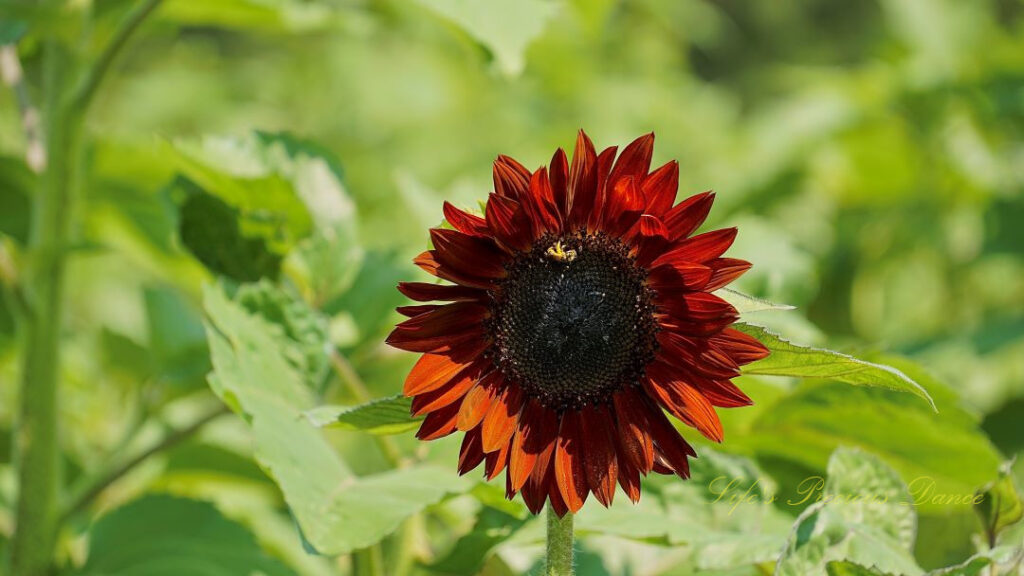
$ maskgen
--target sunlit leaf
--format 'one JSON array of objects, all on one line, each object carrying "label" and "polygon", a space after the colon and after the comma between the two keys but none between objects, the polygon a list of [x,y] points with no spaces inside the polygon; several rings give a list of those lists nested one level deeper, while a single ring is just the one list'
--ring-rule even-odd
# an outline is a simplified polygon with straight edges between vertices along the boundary
[{"label": "sunlit leaf", "polygon": [[507,75],[518,75],[525,66],[524,52],[532,40],[542,32],[547,22],[555,12],[559,5],[552,1],[540,0],[501,0],[482,3],[471,0],[417,0],[422,4],[456,24],[493,54],[501,70]]},{"label": "sunlit leaf", "polygon": [[332,555],[345,553],[374,544],[391,532],[406,518],[450,494],[469,490],[474,483],[457,476],[453,470],[422,466],[357,479],[317,428],[303,415],[317,404],[310,384],[299,369],[282,354],[280,339],[281,327],[228,298],[219,287],[208,287],[203,297],[208,319],[207,329],[214,369],[210,379],[211,388],[247,421],[253,431],[255,459],[280,488],[306,543],[318,553]]},{"label": "sunlit leaf", "polygon": [[935,409],[935,403],[924,388],[901,371],[893,367],[861,360],[845,354],[829,350],[797,345],[783,339],[765,328],[755,325],[739,323],[733,327],[756,338],[771,350],[771,355],[743,368],[744,374],[759,375],[790,376],[804,378],[825,378],[859,386],[879,387],[914,394],[927,401]]},{"label": "sunlit leaf", "polygon": [[163,495],[150,495],[116,509],[101,518],[91,530],[88,560],[77,574],[81,576],[178,576],[186,574],[202,574],[208,576],[236,576],[244,574],[262,574],[266,576],[286,576],[294,573],[276,560],[269,557],[260,549],[253,537],[244,527],[224,517],[209,503]]},{"label": "sunlit leaf", "polygon": [[792,310],[796,308],[792,306],[784,304],[777,304],[767,300],[748,295],[729,288],[723,288],[715,291],[715,294],[730,303],[741,315],[753,312],[767,311],[772,310]]},{"label": "sunlit leaf", "polygon": [[263,31],[303,31],[323,27],[331,23],[332,13],[327,4],[323,2],[304,2],[293,0],[205,0],[201,2],[195,2],[188,0],[168,0],[160,12],[160,18],[184,25],[195,26],[213,26],[237,29]]},{"label": "sunlit leaf", "polygon": [[323,406],[307,411],[306,415],[313,424],[319,427],[361,431],[382,435],[403,433],[415,429],[419,426],[421,418],[414,418],[410,415],[411,399],[400,395],[377,399],[358,406]]},{"label": "sunlit leaf", "polygon": [[923,573],[914,560],[912,550],[916,529],[916,519],[909,491],[898,474],[875,457],[858,450],[838,449],[829,461],[827,481],[820,501],[805,510],[797,520],[774,572],[779,576],[804,576],[823,573],[828,562],[834,560],[849,560],[885,571],[912,576]]}]

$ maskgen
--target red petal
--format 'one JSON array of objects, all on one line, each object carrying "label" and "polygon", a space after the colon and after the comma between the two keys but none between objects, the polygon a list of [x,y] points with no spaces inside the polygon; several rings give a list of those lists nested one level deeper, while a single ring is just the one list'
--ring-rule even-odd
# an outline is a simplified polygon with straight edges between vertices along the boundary
[{"label": "red petal", "polygon": [[447,356],[428,354],[424,354],[416,363],[406,378],[403,390],[404,395],[410,397],[435,390],[445,385],[473,364],[455,361]]},{"label": "red petal", "polygon": [[[720,297],[704,292],[696,292],[680,293],[673,293],[670,298],[657,298],[656,304],[660,313],[666,314],[676,321],[675,326],[711,326],[714,332],[736,321],[739,317],[738,313],[734,307]],[[694,328],[702,331],[707,328]]]},{"label": "red petal", "polygon": [[648,175],[653,150],[654,134],[650,133],[636,139],[627,146],[617,160],[609,178],[609,183],[613,186],[617,185],[619,180],[626,177],[632,177],[639,181]]},{"label": "red petal", "polygon": [[420,282],[399,282],[398,289],[401,293],[412,300],[421,302],[442,301],[476,301],[483,302],[487,297],[486,292],[478,289],[455,285],[436,284]]},{"label": "red petal", "polygon": [[430,413],[423,421],[416,435],[418,439],[425,441],[437,439],[448,435],[456,431],[456,420],[460,405],[456,402],[437,411]]},{"label": "red petal", "polygon": [[655,362],[647,367],[648,379],[644,381],[645,388],[651,397],[657,399],[662,406],[680,420],[697,429],[706,437],[715,442],[721,442],[723,438],[722,426],[713,406],[701,393],[688,383],[681,379],[679,373],[668,366]]},{"label": "red petal", "polygon": [[663,219],[671,233],[670,239],[674,241],[689,236],[702,224],[709,214],[715,195],[710,191],[692,196],[670,209]]},{"label": "red petal", "polygon": [[641,188],[646,205],[645,212],[660,217],[669,212],[674,202],[678,188],[679,174],[679,166],[677,162],[671,161],[643,178]]},{"label": "red petal", "polygon": [[714,295],[702,292],[676,294],[670,299],[659,298],[657,316],[662,327],[674,331],[701,336],[709,336],[720,331],[727,326],[735,322],[739,317],[738,313],[729,303]]},{"label": "red petal", "polygon": [[547,232],[556,233],[561,231],[561,223],[546,168],[541,167],[533,174],[530,184],[530,193],[520,197],[520,203],[533,225],[533,239]]},{"label": "red petal", "polygon": [[613,236],[620,236],[630,229],[639,218],[643,209],[643,199],[637,181],[631,176],[617,181],[604,207],[604,223],[602,227],[607,233]]},{"label": "red petal", "polygon": [[460,302],[442,306],[404,321],[397,325],[386,341],[389,345],[405,350],[432,353],[451,350],[456,346],[465,344],[473,338],[479,338],[484,334],[481,323],[489,314],[488,308],[478,304],[469,302]]},{"label": "red petal", "polygon": [[457,230],[466,234],[479,237],[486,237],[490,236],[490,231],[484,218],[472,214],[468,212],[464,211],[445,201],[443,204],[443,211],[446,221],[450,224]]},{"label": "red petal", "polygon": [[665,264],[650,269],[647,281],[649,286],[660,296],[668,298],[674,297],[679,291],[689,291],[701,289],[706,285],[711,276],[712,272],[709,267],[696,263],[683,262],[674,264]]},{"label": "red petal", "polygon": [[482,447],[479,429],[473,429],[464,435],[460,451],[458,466],[459,475],[463,475],[475,468],[483,461],[485,456]]},{"label": "red petal", "polygon": [[568,173],[569,169],[566,154],[560,147],[554,154],[550,163],[549,176],[554,202],[563,222],[568,222],[568,217],[571,208],[568,192]]},{"label": "red petal", "polygon": [[569,507],[562,496],[557,482],[552,479],[547,482],[548,495],[551,508],[559,518],[563,518],[569,510]]},{"label": "red petal", "polygon": [[458,418],[457,425],[458,429],[464,431],[476,428],[483,420],[503,384],[501,375],[499,371],[492,371],[482,378],[477,385],[468,391],[463,401]]},{"label": "red petal", "polygon": [[726,328],[720,333],[708,339],[709,344],[726,355],[738,365],[744,365],[769,356],[771,352],[757,339],[737,330],[730,328]]},{"label": "red petal", "polygon": [[587,225],[589,231],[593,232],[599,229],[601,224],[603,215],[606,209],[607,197],[606,190],[609,182],[608,175],[615,157],[617,151],[617,147],[609,147],[600,153],[596,160],[594,174],[595,190]]},{"label": "red petal", "polygon": [[596,190],[596,153],[592,143],[585,133],[581,130],[578,135],[572,159],[568,181],[568,188],[569,220],[567,228],[573,230],[586,227],[589,218],[594,206]]},{"label": "red petal", "polygon": [[[648,410],[648,421],[650,425],[649,431],[655,444],[657,452],[663,459],[662,465],[673,471],[684,479],[689,477],[688,457],[697,457],[692,448],[681,436],[661,410],[655,406],[651,406]],[[658,467],[659,463],[656,458],[654,470],[662,473]]]},{"label": "red petal", "polygon": [[707,263],[713,272],[704,290],[710,292],[726,286],[738,278],[751,268],[751,263],[743,260],[728,258],[718,258]]},{"label": "red petal", "polygon": [[645,474],[653,467],[654,454],[653,445],[648,433],[647,410],[637,396],[637,392],[633,390],[626,390],[614,394],[613,401],[617,418],[620,441],[623,450],[621,453],[636,469]]},{"label": "red petal", "polygon": [[430,233],[435,249],[435,257],[441,264],[468,276],[488,278],[502,278],[506,276],[504,265],[505,255],[491,239],[468,235],[455,230],[445,229],[431,229]]},{"label": "red petal", "polygon": [[491,193],[485,209],[486,220],[497,241],[512,251],[523,251],[528,250],[532,242],[532,229],[530,220],[517,202],[508,198]]},{"label": "red petal", "polygon": [[441,307],[438,305],[411,305],[409,306],[401,306],[396,308],[396,312],[402,315],[410,318],[433,311]]},{"label": "red petal", "polygon": [[627,496],[633,503],[637,503],[641,495],[641,476],[639,471],[630,463],[620,461],[620,466],[618,480],[620,485]]},{"label": "red petal", "polygon": [[414,259],[414,263],[422,269],[435,276],[468,287],[486,289],[492,289],[495,285],[493,279],[480,278],[442,264],[438,260],[436,251],[429,250],[422,253]]},{"label": "red petal", "polygon": [[554,457],[555,479],[558,485],[559,491],[569,510],[575,513],[581,508],[589,493],[583,462],[582,445],[580,436],[579,419],[579,412],[569,411],[563,415]]},{"label": "red petal", "polygon": [[708,400],[712,405],[726,408],[748,406],[754,404],[750,398],[731,382],[727,380],[711,380],[703,379],[698,387],[700,391]]},{"label": "red petal", "polygon": [[616,460],[616,440],[613,431],[614,424],[607,408],[603,406],[588,406],[581,412],[580,420],[583,443],[583,460],[588,486],[598,500],[606,507],[610,505],[614,497],[616,483],[618,476],[618,466]]},{"label": "red petal", "polygon": [[[541,450],[536,460],[529,479],[522,489],[524,500],[531,511],[535,514],[539,512],[548,496],[550,490],[558,494],[557,483],[554,479],[554,470],[553,457],[555,449],[559,424],[557,414],[554,423],[554,436]],[[562,500],[559,494],[558,501]]]},{"label": "red petal", "polygon": [[659,355],[661,359],[678,368],[694,372],[701,376],[713,379],[730,379],[740,375],[739,365],[727,354],[710,344],[705,339],[688,337],[669,330],[662,330],[656,337],[661,348]]},{"label": "red petal", "polygon": [[506,382],[504,388],[491,405],[483,420],[481,428],[484,452],[491,453],[507,445],[512,437],[518,424],[519,414],[523,405],[523,395],[520,386]]},{"label": "red petal", "polygon": [[530,400],[525,406],[519,422],[518,430],[514,439],[510,459],[509,471],[511,486],[513,492],[520,490],[529,478],[541,453],[555,441],[558,431],[558,421],[557,414],[534,400]]},{"label": "red petal", "polygon": [[531,174],[522,164],[507,156],[499,155],[493,166],[494,189],[496,194],[509,198],[516,199],[528,190]]},{"label": "red petal", "polygon": [[674,248],[654,261],[654,265],[679,262],[694,262],[705,263],[720,257],[732,244],[736,237],[737,229],[733,227],[704,233],[679,242]]},{"label": "red petal", "polygon": [[498,450],[486,454],[485,459],[485,475],[487,480],[491,480],[499,475],[500,473],[507,466],[510,450],[510,444],[506,443]]},{"label": "red petal", "polygon": [[477,370],[464,370],[457,377],[435,390],[418,395],[413,398],[411,410],[413,416],[420,416],[437,410],[462,399],[481,377]]}]

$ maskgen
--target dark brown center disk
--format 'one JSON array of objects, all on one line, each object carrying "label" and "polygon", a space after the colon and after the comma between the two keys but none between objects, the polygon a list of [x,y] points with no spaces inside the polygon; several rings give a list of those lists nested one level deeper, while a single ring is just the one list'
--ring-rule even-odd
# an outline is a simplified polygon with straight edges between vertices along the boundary
[{"label": "dark brown center disk", "polygon": [[650,292],[645,285],[645,272],[636,265],[623,244],[602,234],[541,238],[530,251],[520,254],[508,267],[508,276],[495,294],[490,327],[495,344],[492,351],[496,362],[507,378],[521,386],[527,395],[537,399],[550,408],[562,411],[608,402],[614,392],[638,382],[656,350],[656,329]]}]

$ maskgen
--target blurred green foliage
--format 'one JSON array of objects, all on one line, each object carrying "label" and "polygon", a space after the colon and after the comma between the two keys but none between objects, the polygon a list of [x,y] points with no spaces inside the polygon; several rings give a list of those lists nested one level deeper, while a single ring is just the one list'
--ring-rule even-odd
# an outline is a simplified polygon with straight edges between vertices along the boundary
[{"label": "blurred green foliage", "polygon": [[[746,0],[496,0],[487,3],[453,0],[166,0],[128,46],[87,119],[83,200],[76,213],[60,381],[61,432],[67,500],[85,493],[115,465],[187,425],[220,400],[243,416],[216,419],[111,484],[68,517],[57,558],[70,574],[156,574],[125,551],[130,548],[169,574],[211,573],[361,574],[368,556],[351,550],[379,542],[388,574],[514,574],[536,567],[542,528],[495,486],[455,479],[457,438],[420,446],[410,435],[370,436],[357,413],[346,426],[321,432],[310,422],[318,405],[350,406],[397,393],[414,357],[382,346],[401,299],[393,284],[424,275],[409,264],[441,217],[442,200],[471,208],[490,191],[490,161],[504,152],[535,168],[584,128],[599,146],[624,144],[641,133],[656,132],[655,163],[680,160],[680,196],[713,188],[719,194],[708,226],[737,225],[741,233],[731,254],[756,263],[736,288],[798,310],[752,312],[744,317],[804,344],[827,345],[895,366],[922,385],[940,411],[908,394],[840,385],[835,372],[807,382],[752,373],[740,382],[757,404],[723,414],[727,441],[713,449],[701,444],[692,482],[651,478],[640,506],[587,507],[580,517],[580,574],[762,574],[858,574],[912,573],[959,564],[950,574],[975,574],[991,564],[1019,569],[1024,528],[992,510],[1021,510],[1016,494],[1024,480],[1024,62],[1024,4],[1019,0],[803,0],[787,3]],[[0,41],[16,42],[31,97],[40,98],[43,39],[59,38],[77,64],[93,60],[134,1],[77,0],[50,7],[9,0],[0,4]],[[7,287],[24,267],[37,177],[25,164],[26,144],[13,91],[0,89],[0,278]],[[0,298],[0,554],[12,530],[15,489],[10,450],[21,346],[16,336],[15,296]],[[861,510],[807,499],[805,480],[820,477],[822,493],[903,494],[918,506]],[[716,490],[719,476],[738,480],[727,493]],[[968,501],[986,485],[980,509]]]}]

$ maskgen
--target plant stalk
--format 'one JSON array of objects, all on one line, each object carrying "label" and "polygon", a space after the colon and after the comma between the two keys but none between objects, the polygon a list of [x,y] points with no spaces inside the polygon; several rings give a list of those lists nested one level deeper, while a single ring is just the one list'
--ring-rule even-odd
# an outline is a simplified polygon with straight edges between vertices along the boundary
[{"label": "plant stalk", "polygon": [[60,475],[57,421],[57,394],[60,360],[60,332],[62,327],[66,256],[70,245],[72,215],[79,164],[80,118],[61,105],[62,82],[67,62],[66,53],[56,41],[49,41],[44,56],[44,88],[46,95],[46,167],[39,181],[40,188],[34,198],[28,265],[24,280],[25,296],[30,310],[25,321],[18,421],[15,443],[19,490],[11,552],[11,572],[20,576],[43,576],[48,573],[52,560],[58,524],[57,500]]},{"label": "plant stalk", "polygon": [[560,519],[553,509],[549,506],[547,510],[547,537],[546,562],[544,576],[573,576],[573,549],[574,545],[573,526],[573,513],[568,513]]}]

